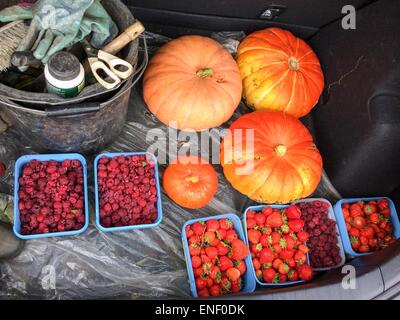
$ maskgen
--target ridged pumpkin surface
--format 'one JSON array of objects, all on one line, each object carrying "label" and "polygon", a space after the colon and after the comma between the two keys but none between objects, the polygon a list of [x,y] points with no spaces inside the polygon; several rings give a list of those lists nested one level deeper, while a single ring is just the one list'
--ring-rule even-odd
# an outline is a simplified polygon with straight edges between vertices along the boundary
[{"label": "ridged pumpkin surface", "polygon": [[[230,128],[230,134],[226,135],[221,145],[221,163],[223,167],[225,176],[235,189],[256,201],[267,203],[289,203],[295,200],[306,197],[312,194],[318,185],[322,174],[322,158],[314,143],[311,135],[306,127],[296,118],[285,113],[262,110],[247,114],[235,121]],[[247,134],[245,129],[254,130],[254,134]]]},{"label": "ridged pumpkin surface", "polygon": [[163,123],[182,130],[192,130],[199,131],[219,126],[230,118],[241,101],[242,83],[239,71],[235,61],[228,51],[211,38],[199,36],[184,36],[163,45],[151,60],[144,76],[143,88],[144,98],[151,112]]},{"label": "ridged pumpkin surface", "polygon": [[248,105],[258,110],[263,109],[282,111],[298,118],[308,114],[318,101],[324,86],[324,78],[318,58],[310,47],[301,39],[297,38],[291,32],[277,28],[270,28],[252,33],[243,40],[238,49],[237,61],[243,81],[244,91],[243,95]]}]

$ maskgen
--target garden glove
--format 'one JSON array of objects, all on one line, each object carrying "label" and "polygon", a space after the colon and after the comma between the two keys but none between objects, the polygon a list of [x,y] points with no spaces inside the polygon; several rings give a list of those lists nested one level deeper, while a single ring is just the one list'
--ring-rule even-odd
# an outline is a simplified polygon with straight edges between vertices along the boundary
[{"label": "garden glove", "polygon": [[18,20],[32,20],[28,33],[25,38],[21,43],[17,51],[33,51],[35,58],[46,64],[53,54],[73,45],[89,35],[92,31],[92,45],[97,48],[101,48],[109,41],[117,35],[118,31],[117,27],[101,4],[99,0],[38,0],[35,4],[29,7],[16,6],[10,7],[0,11],[0,21],[7,22]]}]

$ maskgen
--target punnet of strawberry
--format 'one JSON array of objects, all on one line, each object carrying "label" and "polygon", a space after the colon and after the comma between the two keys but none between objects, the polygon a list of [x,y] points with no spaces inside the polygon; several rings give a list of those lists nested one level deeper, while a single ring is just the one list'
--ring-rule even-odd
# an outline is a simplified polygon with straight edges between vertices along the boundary
[{"label": "punnet of strawberry", "polygon": [[85,223],[84,177],[82,163],[77,160],[65,160],[61,162],[53,161],[44,161],[32,160],[23,167],[22,174],[19,178],[18,203],[21,225],[21,234],[26,235],[56,233],[60,232],[78,230],[82,229]]},{"label": "punnet of strawberry", "polygon": [[341,265],[344,259],[341,255],[341,249],[339,246],[340,241],[337,229],[336,221],[329,217],[329,211],[331,207],[330,203],[328,201],[314,200],[312,201],[307,201],[296,203],[302,213],[302,217],[305,221],[305,230],[309,235],[309,239],[307,243],[310,249],[309,255],[310,257],[310,262],[313,268],[332,268]]},{"label": "punnet of strawberry", "polygon": [[98,160],[97,173],[97,179],[99,203],[99,213],[101,226],[105,228],[120,227],[153,224],[158,218],[157,202],[158,198],[157,187],[157,183],[155,173],[155,162],[148,156],[144,154],[143,155],[117,156],[113,157],[103,156]]},{"label": "punnet of strawberry", "polygon": [[261,283],[281,283],[292,282],[302,280],[311,280],[313,276],[313,271],[311,267],[307,262],[307,254],[309,250],[306,243],[309,237],[308,233],[303,230],[305,221],[301,219],[301,210],[295,205],[281,209],[273,208],[270,206],[266,206],[259,212],[251,210],[247,210],[246,215],[247,237],[249,245],[256,276]]},{"label": "punnet of strawberry", "polygon": [[353,203],[346,203],[342,204],[342,211],[346,224],[346,228],[349,235],[352,248],[356,253],[367,253],[383,249],[395,241],[393,234],[393,226],[390,217],[391,213],[388,200],[383,198],[383,199],[368,201],[360,201]]},{"label": "punnet of strawberry", "polygon": [[195,280],[196,289],[199,297],[216,296],[240,292],[244,284],[243,277],[246,271],[246,265],[244,259],[248,256],[249,252],[248,248],[244,242],[240,240],[231,220],[227,218],[217,220],[213,219],[202,222],[197,222],[186,226],[185,232],[189,247],[190,258]]}]

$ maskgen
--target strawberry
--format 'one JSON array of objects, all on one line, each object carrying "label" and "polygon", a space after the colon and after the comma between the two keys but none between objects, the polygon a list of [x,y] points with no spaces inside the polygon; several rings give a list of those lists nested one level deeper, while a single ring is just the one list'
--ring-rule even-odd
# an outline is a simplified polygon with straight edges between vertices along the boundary
[{"label": "strawberry", "polygon": [[366,219],[361,216],[356,216],[355,218],[354,216],[352,223],[355,228],[360,229],[364,228],[366,224]]},{"label": "strawberry", "polygon": [[251,230],[248,230],[248,239],[251,244],[255,244],[259,243],[261,235],[261,232],[257,230],[253,229],[249,229]]},{"label": "strawberry", "polygon": [[361,216],[363,215],[363,211],[361,206],[360,203],[357,202],[350,205],[350,217],[355,218],[353,217]]},{"label": "strawberry", "polygon": [[207,230],[204,234],[203,238],[206,243],[208,244],[212,243],[215,239],[216,238],[215,236],[215,232],[208,231]]},{"label": "strawberry", "polygon": [[207,284],[207,282],[204,278],[200,277],[197,277],[195,281],[197,290],[201,290],[205,288],[206,288]]},{"label": "strawberry", "polygon": [[206,225],[207,231],[214,232],[216,232],[219,228],[219,222],[217,220],[211,219],[206,221]]},{"label": "strawberry", "polygon": [[220,286],[216,285],[213,285],[209,290],[210,295],[213,296],[220,296],[222,292],[221,293],[221,289]]},{"label": "strawberry", "polygon": [[355,237],[359,237],[360,235],[360,230],[355,228],[351,228],[348,233],[350,234],[348,235]]},{"label": "strawberry", "polygon": [[387,199],[379,199],[377,205],[380,210],[381,210],[389,208],[389,203]]},{"label": "strawberry", "polygon": [[232,260],[225,256],[221,256],[219,259],[219,266],[221,271],[225,271],[234,266]]},{"label": "strawberry", "polygon": [[257,270],[261,269],[261,264],[258,258],[253,258],[252,262],[255,270]]},{"label": "strawberry", "polygon": [[192,256],[191,261],[193,269],[196,269],[200,267],[202,263],[202,261],[200,257],[198,256]]},{"label": "strawberry", "polygon": [[211,259],[212,259],[218,256],[218,252],[217,248],[213,247],[207,247],[206,249],[205,247],[206,255]]},{"label": "strawberry", "polygon": [[368,244],[361,244],[359,248],[358,249],[359,252],[361,253],[365,253],[370,252],[370,249]]},{"label": "strawberry", "polygon": [[286,214],[288,218],[289,219],[300,219],[301,217],[301,210],[296,205],[292,205],[286,209]]},{"label": "strawberry", "polygon": [[223,256],[228,254],[229,252],[229,246],[223,242],[220,242],[216,247],[218,251],[218,255]]},{"label": "strawberry", "polygon": [[299,276],[297,271],[293,269],[292,269],[288,272],[287,276],[290,282],[291,281],[297,281],[299,280]]},{"label": "strawberry", "polygon": [[293,257],[297,264],[304,264],[306,262],[307,258],[306,254],[305,253],[301,251],[297,251],[294,256],[295,257]]},{"label": "strawberry", "polygon": [[226,236],[227,232],[226,230],[220,229],[216,231],[216,235],[219,240],[224,240]]},{"label": "strawberry", "polygon": [[280,228],[281,232],[284,234],[288,234],[290,233],[290,229],[289,225],[285,223],[286,224],[283,224]]},{"label": "strawberry", "polygon": [[238,269],[239,270],[241,275],[245,275],[244,274],[246,271],[246,265],[244,261],[242,260],[238,260],[234,261],[234,267]]},{"label": "strawberry", "polygon": [[209,272],[209,276],[215,283],[219,283],[221,280],[222,275],[221,272],[220,268],[218,266],[214,265],[215,266],[212,266]]},{"label": "strawberry", "polygon": [[231,289],[231,281],[226,277],[222,277],[221,281],[220,286],[224,292],[229,292]]},{"label": "strawberry", "polygon": [[232,241],[232,259],[237,260],[242,260],[249,254],[249,250],[247,246],[244,243],[244,242],[239,239],[235,239],[237,240]]},{"label": "strawberry", "polygon": [[279,258],[283,260],[287,260],[292,258],[294,256],[294,252],[293,250],[285,249],[286,250],[282,250],[279,254]]},{"label": "strawberry", "polygon": [[240,279],[236,281],[232,281],[231,284],[231,292],[233,293],[237,293],[241,291],[242,287],[242,283],[241,279]]},{"label": "strawberry", "polygon": [[389,208],[385,208],[385,209],[380,210],[380,213],[382,216],[387,218],[391,216],[390,215],[391,213]]},{"label": "strawberry", "polygon": [[377,208],[376,205],[372,204],[366,204],[363,209],[364,213],[368,215],[373,213],[377,212]]},{"label": "strawberry", "polygon": [[279,244],[280,238],[281,240],[281,235],[277,232],[273,231],[275,232],[272,232],[270,236],[271,236],[271,244]]},{"label": "strawberry", "polygon": [[260,251],[260,255],[259,260],[261,264],[264,264],[268,262],[272,262],[274,258],[274,256],[272,250],[268,248],[264,248]]},{"label": "strawberry", "polygon": [[272,269],[266,269],[262,270],[262,277],[264,281],[264,282],[268,283],[272,283],[276,275],[276,271]]},{"label": "strawberry", "polygon": [[294,258],[291,258],[287,260],[286,259],[286,263],[290,266],[288,267],[294,268],[296,266],[296,262],[295,262]]},{"label": "strawberry", "polygon": [[249,210],[248,210],[246,214],[246,218],[249,218],[253,219],[256,213],[255,211]]},{"label": "strawberry", "polygon": [[305,245],[304,244],[300,244],[298,247],[298,250],[306,254],[309,252],[309,248]]},{"label": "strawberry", "polygon": [[224,218],[219,220],[220,228],[220,229],[225,230],[229,230],[233,228],[233,224],[232,221],[226,218]]},{"label": "strawberry", "polygon": [[206,263],[210,263],[211,261],[211,259],[206,255],[204,254],[200,256],[203,264]]},{"label": "strawberry", "polygon": [[272,232],[273,231],[271,227],[267,226],[265,226],[260,229],[260,230],[263,235],[270,235]]},{"label": "strawberry", "polygon": [[256,220],[253,218],[248,218],[247,217],[246,222],[247,229],[252,229],[257,226]]},{"label": "strawberry", "polygon": [[279,274],[278,281],[279,283],[283,283],[287,282],[287,275],[285,274]]},{"label": "strawberry", "polygon": [[302,242],[302,243],[306,242],[309,238],[309,234],[305,231],[301,231],[297,233],[297,237],[298,241]]},{"label": "strawberry", "polygon": [[195,222],[192,226],[192,228],[195,234],[199,236],[202,236],[205,231],[206,227],[205,227],[204,223],[199,222]]},{"label": "strawberry", "polygon": [[254,217],[255,221],[258,226],[263,226],[266,220],[266,215],[262,213],[256,213]]},{"label": "strawberry", "polygon": [[342,207],[342,210],[343,216],[345,219],[345,220],[349,218],[350,217],[350,213],[348,208],[346,208]]},{"label": "strawberry", "polygon": [[360,241],[358,237],[351,236],[350,239],[351,245],[353,249],[357,251],[361,244],[360,245]]},{"label": "strawberry", "polygon": [[198,291],[198,296],[201,297],[209,297],[210,295],[209,290],[206,288],[203,289]]},{"label": "strawberry", "polygon": [[199,277],[203,275],[203,268],[201,267],[194,269],[194,275],[195,277]]},{"label": "strawberry", "polygon": [[297,242],[293,237],[294,236],[289,235],[285,235],[283,238],[285,239],[286,243],[286,248],[291,250],[292,249],[296,246]]},{"label": "strawberry", "polygon": [[380,222],[383,218],[382,216],[377,213],[374,213],[370,214],[368,218],[371,223],[375,224],[379,224]]},{"label": "strawberry", "polygon": [[263,249],[263,245],[262,247],[261,243],[257,243],[259,244],[255,244],[251,245],[251,253],[256,254],[254,255],[259,255],[260,251]]},{"label": "strawberry", "polygon": [[369,239],[375,238],[374,237],[375,233],[374,229],[370,227],[365,227],[367,228],[362,229],[360,233],[360,235]]},{"label": "strawberry", "polygon": [[276,252],[277,256],[282,250],[282,246],[278,243],[273,245],[273,250],[275,254]]},{"label": "strawberry", "polygon": [[198,245],[192,244],[190,245],[189,246],[189,251],[191,256],[196,256],[200,255],[201,248]]},{"label": "strawberry", "polygon": [[282,226],[283,222],[283,220],[281,215],[279,212],[275,212],[271,214],[266,218],[266,225],[271,227],[274,228],[278,228]]},{"label": "strawberry", "polygon": [[274,209],[270,206],[265,206],[262,211],[262,212],[267,218],[271,213],[272,215],[273,210]]},{"label": "strawberry", "polygon": [[306,265],[308,264],[304,264],[297,267],[299,268],[297,269],[299,276],[300,279],[307,281],[312,279],[313,277],[313,271],[311,267],[312,266]]},{"label": "strawberry", "polygon": [[237,268],[233,267],[232,267],[227,270],[226,271],[226,275],[230,281],[234,282],[238,280],[239,279],[241,275],[240,271]]},{"label": "strawberry", "polygon": [[282,260],[278,258],[279,259],[276,259],[274,260],[272,265],[274,269],[279,270],[280,265],[284,263],[283,262]]},{"label": "strawberry", "polygon": [[304,226],[304,221],[300,219],[292,219],[294,220],[289,220],[288,224],[291,230],[296,233],[302,231],[302,230]]},{"label": "strawberry", "polygon": [[189,238],[194,235],[193,229],[192,231],[190,224],[189,226],[188,224],[185,228],[186,237]]},{"label": "strawberry", "polygon": [[191,236],[188,240],[189,245],[196,245],[196,246],[200,245],[200,237],[196,235],[192,235],[194,236]]},{"label": "strawberry", "polygon": [[235,230],[228,230],[226,234],[225,240],[229,241],[227,242],[232,242],[233,240],[238,239],[238,236]]},{"label": "strawberry", "polygon": [[259,240],[260,244],[264,247],[268,247],[270,244],[268,238],[270,237],[266,234],[262,234]]}]

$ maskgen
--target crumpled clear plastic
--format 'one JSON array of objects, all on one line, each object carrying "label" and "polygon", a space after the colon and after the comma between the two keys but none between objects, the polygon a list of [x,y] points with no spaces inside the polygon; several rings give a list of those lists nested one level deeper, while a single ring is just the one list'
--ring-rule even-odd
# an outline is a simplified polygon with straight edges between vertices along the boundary
[{"label": "crumpled clear plastic", "polygon": [[[242,214],[246,208],[254,203],[233,189],[222,173],[221,165],[214,165],[219,179],[218,193],[207,207],[197,210],[188,210],[180,207],[171,201],[164,192],[162,196],[163,208],[163,219],[161,224],[153,229],[111,233],[101,233],[94,225],[93,158],[87,158],[90,190],[90,225],[87,231],[79,236],[67,237],[58,237],[27,241],[23,252],[14,259],[0,264],[0,299],[20,298],[61,299],[84,299],[107,298],[115,299],[182,298],[190,298],[190,291],[181,237],[181,229],[185,222],[191,219],[226,213]],[[122,134],[105,152],[139,151],[147,150],[153,141],[147,141],[145,136],[150,132],[166,135],[169,129],[155,118],[148,110],[142,98],[142,89],[140,83],[132,91],[127,121]],[[6,138],[0,135],[0,160],[2,156],[1,150],[12,150],[7,152],[15,157],[24,153],[32,153],[29,147],[19,146],[18,140],[11,131]],[[315,195],[330,199],[337,197],[334,190],[324,177]],[[170,39],[165,37],[146,32],[145,36],[149,43],[150,53]],[[228,128],[231,123],[242,115],[252,111],[242,102],[230,121],[218,129]],[[165,139],[165,143],[180,147],[185,145],[199,151],[198,145],[181,141]],[[240,38],[224,38],[223,42],[233,49],[232,44]],[[166,166],[160,164],[160,180]],[[209,139],[218,144],[219,138],[214,136]],[[12,185],[12,174],[5,179]],[[202,156],[208,159],[210,155],[205,152]],[[160,158],[169,154],[159,154]],[[221,40],[221,35],[214,38]]]}]

